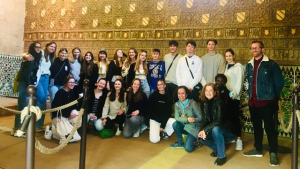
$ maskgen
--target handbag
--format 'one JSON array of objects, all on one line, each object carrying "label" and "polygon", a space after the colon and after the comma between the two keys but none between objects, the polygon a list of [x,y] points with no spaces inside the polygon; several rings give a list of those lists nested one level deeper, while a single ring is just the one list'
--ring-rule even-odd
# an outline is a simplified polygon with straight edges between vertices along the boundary
[{"label": "handbag", "polygon": [[[73,127],[68,120],[68,119],[62,116],[61,110],[58,110],[57,113],[57,122],[56,126],[54,125],[52,125],[53,138],[58,139],[60,140],[60,144],[65,140],[66,140],[69,135],[70,134]],[[79,141],[81,138],[77,131],[76,130],[72,138],[69,142],[72,142]]]},{"label": "handbag", "polygon": [[13,88],[13,94],[17,93],[18,91],[19,93],[18,86],[18,82],[19,72],[21,71],[17,71],[17,73],[14,79]]},{"label": "handbag", "polygon": [[104,129],[99,132],[99,136],[103,139],[110,138],[114,136],[114,130],[110,129]]}]

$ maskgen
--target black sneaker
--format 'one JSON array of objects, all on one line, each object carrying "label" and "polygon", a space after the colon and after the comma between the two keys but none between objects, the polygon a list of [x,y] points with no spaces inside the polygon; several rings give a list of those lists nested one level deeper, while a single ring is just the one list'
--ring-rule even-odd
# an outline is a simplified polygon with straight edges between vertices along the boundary
[{"label": "black sneaker", "polygon": [[210,155],[212,157],[217,157],[218,153],[213,151]]},{"label": "black sneaker", "polygon": [[278,159],[276,154],[272,152],[271,154],[270,152],[270,165],[273,166],[279,166],[279,164]]},{"label": "black sneaker", "polygon": [[214,164],[220,166],[221,166],[226,163],[227,160],[225,156],[224,158],[217,158]]},{"label": "black sneaker", "polygon": [[168,140],[169,138],[169,136],[165,131],[161,131],[162,138],[165,140]]}]

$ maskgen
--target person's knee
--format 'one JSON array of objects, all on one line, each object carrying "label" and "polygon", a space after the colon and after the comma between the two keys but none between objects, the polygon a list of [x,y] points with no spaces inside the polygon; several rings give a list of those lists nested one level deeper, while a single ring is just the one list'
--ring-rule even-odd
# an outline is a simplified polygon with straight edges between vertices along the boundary
[{"label": "person's knee", "polygon": [[149,139],[151,143],[157,143],[161,140],[160,139],[159,137],[151,137],[150,135]]},{"label": "person's knee", "polygon": [[178,126],[178,121],[175,121],[172,125],[173,129],[175,130]]},{"label": "person's knee", "polygon": [[194,148],[195,147],[190,146],[186,146],[184,147],[186,152],[190,153],[193,152]]},{"label": "person's knee", "polygon": [[133,135],[128,132],[124,132],[123,130],[122,135],[124,138],[131,138],[132,136]]},{"label": "person's knee", "polygon": [[104,127],[101,122],[102,122],[99,118],[94,124],[97,131],[103,130],[104,128]]},{"label": "person's knee", "polygon": [[221,132],[221,127],[217,126],[216,126],[212,128],[212,133],[213,135],[218,134]]}]

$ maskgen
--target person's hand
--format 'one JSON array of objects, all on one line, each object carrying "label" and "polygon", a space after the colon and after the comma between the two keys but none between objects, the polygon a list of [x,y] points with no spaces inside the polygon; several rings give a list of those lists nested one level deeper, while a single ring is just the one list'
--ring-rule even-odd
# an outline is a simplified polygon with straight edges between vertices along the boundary
[{"label": "person's hand", "polygon": [[204,141],[206,138],[206,134],[204,130],[203,130],[199,132],[198,137],[202,138]]},{"label": "person's hand", "polygon": [[187,119],[189,123],[194,123],[195,119],[194,117],[188,117]]},{"label": "person's hand", "polygon": [[137,111],[133,111],[131,115],[133,116],[137,116],[139,114],[139,110],[135,110]]},{"label": "person's hand", "polygon": [[103,119],[101,123],[104,127],[106,125],[106,121],[108,120],[104,119]]},{"label": "person's hand", "polygon": [[78,114],[73,113],[71,113],[69,118],[72,119],[78,116],[76,115]]},{"label": "person's hand", "polygon": [[190,90],[191,93],[193,89],[191,88],[187,88]]},{"label": "person's hand", "polygon": [[110,91],[110,87],[109,82],[107,82],[106,87],[107,90]]},{"label": "person's hand", "polygon": [[29,55],[24,56],[24,58],[26,61],[30,61],[34,60],[33,56],[31,54],[27,54]]},{"label": "person's hand", "polygon": [[122,115],[124,112],[124,110],[118,110],[117,113],[117,115]]},{"label": "person's hand", "polygon": [[164,130],[163,128],[160,128],[160,132]]}]

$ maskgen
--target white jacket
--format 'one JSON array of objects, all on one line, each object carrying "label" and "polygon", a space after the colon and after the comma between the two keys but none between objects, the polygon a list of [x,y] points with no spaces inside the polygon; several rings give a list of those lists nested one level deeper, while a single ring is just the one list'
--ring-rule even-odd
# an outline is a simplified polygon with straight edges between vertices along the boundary
[{"label": "white jacket", "polygon": [[[202,69],[203,65],[202,61],[198,56],[194,55],[190,58],[185,55],[185,56],[180,58],[177,65],[176,73],[177,85],[180,86],[185,86],[188,88],[194,89],[193,88],[194,86],[198,84],[202,77]],[[190,70],[193,72],[194,80],[192,77],[190,72]],[[188,68],[186,61],[186,57],[189,65],[189,67],[189,68]]]},{"label": "white jacket", "polygon": [[228,69],[228,63],[226,66],[224,74],[227,78],[227,81],[226,86],[229,91],[233,93],[233,99],[238,100],[240,100],[241,93],[242,93],[244,78],[244,73],[245,69],[244,66],[239,63],[236,63],[236,64]]}]

